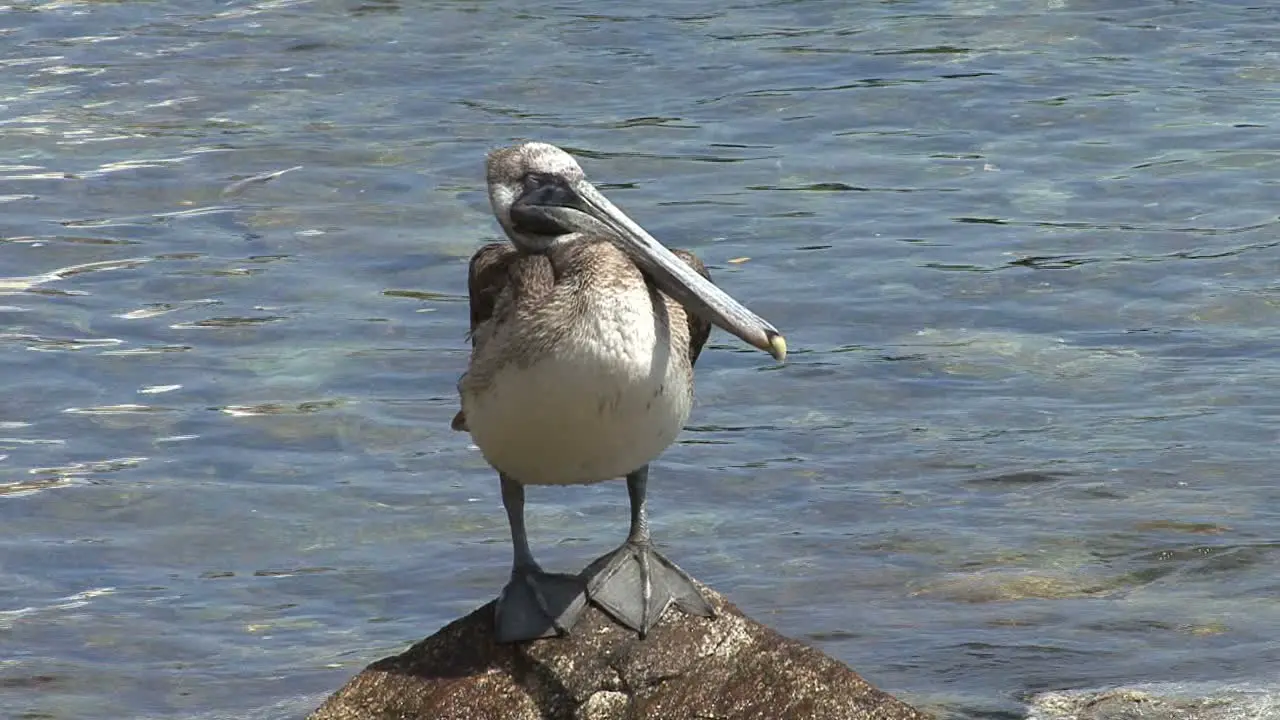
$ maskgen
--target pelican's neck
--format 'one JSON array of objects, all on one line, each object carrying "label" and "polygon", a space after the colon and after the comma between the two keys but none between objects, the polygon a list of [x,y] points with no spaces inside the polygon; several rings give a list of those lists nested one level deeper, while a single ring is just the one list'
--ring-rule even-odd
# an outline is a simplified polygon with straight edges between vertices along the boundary
[{"label": "pelican's neck", "polygon": [[551,265],[555,281],[558,285],[567,277],[581,270],[585,255],[609,240],[580,233],[573,233],[559,238],[549,246],[545,253]]}]

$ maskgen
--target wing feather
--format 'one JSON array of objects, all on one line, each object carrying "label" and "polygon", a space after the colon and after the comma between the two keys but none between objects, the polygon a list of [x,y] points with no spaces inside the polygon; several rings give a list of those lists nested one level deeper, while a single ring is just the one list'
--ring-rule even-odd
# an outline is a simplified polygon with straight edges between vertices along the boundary
[{"label": "wing feather", "polygon": [[509,268],[519,255],[518,251],[508,243],[491,243],[483,246],[473,255],[469,263],[468,286],[470,310],[470,326],[468,337],[474,346],[477,328],[492,318],[499,298],[509,283]]},{"label": "wing feather", "polygon": [[[470,314],[470,326],[467,336],[474,349],[478,327],[492,319],[500,297],[510,282],[509,268],[520,255],[510,243],[491,243],[483,246],[471,257],[469,264],[468,283]],[[459,410],[451,422],[451,428],[456,431],[468,431],[464,412]]]},{"label": "wing feather", "polygon": [[[686,312],[690,338],[689,343],[690,365],[695,363],[709,337],[711,330],[711,324],[692,313]],[[671,252],[679,257],[708,281],[712,280],[709,272],[704,263],[693,252],[683,249],[676,249]]]}]

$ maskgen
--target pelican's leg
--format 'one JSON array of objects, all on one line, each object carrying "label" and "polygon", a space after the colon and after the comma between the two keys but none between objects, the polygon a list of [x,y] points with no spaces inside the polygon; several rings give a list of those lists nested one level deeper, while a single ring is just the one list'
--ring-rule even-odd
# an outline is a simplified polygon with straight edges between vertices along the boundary
[{"label": "pelican's leg", "polygon": [[565,634],[572,628],[585,607],[584,585],[578,576],[545,573],[536,562],[529,547],[524,521],[524,487],[506,474],[500,474],[503,503],[507,512],[511,531],[514,555],[511,579],[501,592],[495,607],[495,639],[501,643],[512,643]]},{"label": "pelican's leg", "polygon": [[631,523],[628,538],[619,548],[593,562],[583,574],[587,579],[587,597],[623,625],[638,632],[642,638],[651,630],[668,606],[673,603],[687,613],[705,617],[714,617],[714,610],[703,596],[690,576],[654,549],[650,539],[645,506],[648,465],[626,476],[631,510]]}]

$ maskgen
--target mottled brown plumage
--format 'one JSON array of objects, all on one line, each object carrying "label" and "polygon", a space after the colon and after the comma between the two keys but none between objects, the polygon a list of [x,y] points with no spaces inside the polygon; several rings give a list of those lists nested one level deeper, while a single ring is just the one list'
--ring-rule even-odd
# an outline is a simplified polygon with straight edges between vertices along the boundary
[{"label": "mottled brown plumage", "polygon": [[[538,305],[550,294],[556,280],[550,254],[523,254],[510,243],[491,243],[483,246],[473,255],[469,263],[468,287],[470,302],[470,326],[468,337],[475,348],[478,334],[484,334],[490,321],[503,322],[508,314],[517,312],[517,297],[531,307]],[[687,311],[672,299],[663,295],[669,314],[684,314],[688,330],[688,358],[691,366],[695,363],[710,335],[712,324]],[[692,251],[674,248],[673,252],[707,280],[712,279],[704,263]],[[583,264],[584,249],[591,245],[571,245],[556,252],[564,256],[566,263]],[[455,431],[468,431],[464,412],[459,410],[450,424]],[[650,278],[645,279],[652,292],[657,292]]]}]

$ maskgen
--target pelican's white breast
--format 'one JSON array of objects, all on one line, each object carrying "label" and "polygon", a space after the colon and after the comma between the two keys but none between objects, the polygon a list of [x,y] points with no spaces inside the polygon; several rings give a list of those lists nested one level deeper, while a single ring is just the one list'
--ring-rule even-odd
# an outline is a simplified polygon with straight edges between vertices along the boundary
[{"label": "pelican's white breast", "polygon": [[[689,416],[692,403],[692,368],[685,357],[673,356],[664,305],[655,316],[653,298],[644,282],[584,294],[576,312],[563,320],[572,325],[559,341],[536,356],[503,364],[482,387],[463,390],[463,407],[473,439],[491,465],[524,484],[567,484],[599,482],[625,475],[652,461],[674,441]],[[482,352],[518,352],[511,344],[519,334],[497,328]],[[669,318],[684,325],[682,314]]]}]

